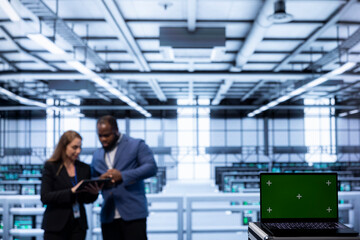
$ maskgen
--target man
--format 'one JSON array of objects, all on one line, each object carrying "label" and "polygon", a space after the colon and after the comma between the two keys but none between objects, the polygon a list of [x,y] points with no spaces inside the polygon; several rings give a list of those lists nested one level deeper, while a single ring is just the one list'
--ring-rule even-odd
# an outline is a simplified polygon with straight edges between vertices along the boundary
[{"label": "man", "polygon": [[102,147],[94,152],[92,163],[93,176],[103,178],[111,178],[112,185],[103,188],[102,193],[104,201],[102,206],[101,215],[101,224],[103,240],[147,240],[146,227],[146,219],[148,215],[147,200],[145,195],[144,182],[143,180],[156,174],[157,168],[152,152],[143,140],[132,138],[119,132],[115,117],[107,115],[100,118],[97,122],[97,131]]}]

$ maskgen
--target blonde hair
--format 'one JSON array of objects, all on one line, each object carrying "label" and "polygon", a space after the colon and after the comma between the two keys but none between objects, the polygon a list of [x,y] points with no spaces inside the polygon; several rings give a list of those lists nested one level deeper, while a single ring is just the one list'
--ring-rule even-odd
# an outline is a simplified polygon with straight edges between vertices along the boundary
[{"label": "blonde hair", "polygon": [[56,175],[58,175],[63,166],[63,159],[65,158],[66,150],[67,145],[73,141],[74,139],[78,138],[82,140],[82,138],[78,132],[71,130],[68,131],[64,132],[62,136],[61,136],[57,145],[52,155],[47,161],[52,162],[62,162],[59,168]]}]

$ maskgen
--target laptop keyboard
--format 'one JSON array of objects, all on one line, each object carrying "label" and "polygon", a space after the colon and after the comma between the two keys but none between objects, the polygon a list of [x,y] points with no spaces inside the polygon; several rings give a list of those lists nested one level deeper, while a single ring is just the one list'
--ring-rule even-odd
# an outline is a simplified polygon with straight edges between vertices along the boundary
[{"label": "laptop keyboard", "polygon": [[346,228],[346,226],[339,224],[336,222],[291,222],[287,223],[266,223],[266,225],[272,229],[299,229],[297,230],[305,229],[303,230],[312,229],[316,230],[329,229],[337,229]]}]

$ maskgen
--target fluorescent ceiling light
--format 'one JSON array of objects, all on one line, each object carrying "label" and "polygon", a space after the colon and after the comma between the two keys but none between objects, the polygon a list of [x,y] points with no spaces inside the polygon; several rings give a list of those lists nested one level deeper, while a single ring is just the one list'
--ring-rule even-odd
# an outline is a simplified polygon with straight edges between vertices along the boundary
[{"label": "fluorescent ceiling light", "polygon": [[299,88],[294,90],[287,95],[291,96],[295,96],[300,94],[306,91],[306,88],[301,87]]},{"label": "fluorescent ceiling light", "polygon": [[259,111],[263,112],[261,111],[265,111],[270,108],[266,105],[265,105],[261,107],[260,106]]},{"label": "fluorescent ceiling light", "polygon": [[148,117],[148,118],[152,116],[151,114],[146,111],[142,114],[146,116],[144,117]]},{"label": "fluorescent ceiling light", "polygon": [[[271,102],[248,114],[248,117],[252,117],[259,113],[277,105],[278,104],[285,101],[306,91],[313,87],[317,86],[323,83],[333,76],[336,76],[341,74],[349,70],[355,66],[357,64],[354,62],[348,62],[343,65],[322,76],[317,78],[302,86],[279,98]],[[353,110],[354,113],[351,113],[352,111],[348,113],[343,113],[339,114],[340,117],[345,116],[349,114],[354,114],[359,112],[359,110]]]},{"label": "fluorescent ceiling light", "polygon": [[75,60],[70,60],[72,61],[67,61],[67,63],[81,73],[89,77],[95,83],[101,86],[127,104],[147,117],[151,117],[151,114],[149,113],[134,101],[110,84],[104,79],[80,62]]},{"label": "fluorescent ceiling light", "polygon": [[302,87],[305,88],[307,90],[312,87],[318,86],[319,85],[326,81],[330,78],[341,74],[352,68],[357,64],[353,62],[348,62],[343,65],[337,68],[321,77],[315,79],[307,84],[306,84]]},{"label": "fluorescent ceiling light", "polygon": [[286,96],[283,96],[279,98],[276,100],[275,101],[279,103],[283,102],[289,99],[291,97],[288,95],[284,95]]},{"label": "fluorescent ceiling light", "polygon": [[340,113],[339,116],[340,117],[344,117],[348,115],[348,113],[346,112],[342,112],[344,113]]},{"label": "fluorescent ceiling light", "polygon": [[74,60],[70,60],[72,61],[66,61],[67,64],[71,66],[79,72],[87,76],[93,77],[95,78],[98,76],[95,73],[83,64],[81,62]]},{"label": "fluorescent ceiling light", "polygon": [[355,114],[360,112],[358,111],[360,110],[357,109],[349,111],[349,114]]},{"label": "fluorescent ceiling light", "polygon": [[274,106],[278,105],[279,102],[275,101],[273,101],[269,103],[265,106],[268,106],[270,108]]},{"label": "fluorescent ceiling light", "polygon": [[140,110],[138,106],[135,102],[131,101],[128,103],[131,107],[132,107],[136,109],[136,110]]},{"label": "fluorescent ceiling light", "polygon": [[359,113],[360,111],[359,109],[355,109],[353,110],[352,110],[348,112],[343,112],[339,114],[339,117],[343,117],[354,114]]},{"label": "fluorescent ceiling light", "polygon": [[355,66],[357,64],[354,62],[348,62],[343,65],[337,68],[330,72],[331,73],[325,74],[329,77],[339,75],[349,70]]},{"label": "fluorescent ceiling light", "polygon": [[50,107],[47,104],[33,100],[22,97],[15,94],[8,90],[1,87],[0,88],[0,93],[1,93],[5,95],[11,99],[17,101],[22,104],[27,105],[32,105],[41,107],[45,108]]},{"label": "fluorescent ceiling light", "polygon": [[11,21],[16,22],[20,21],[21,19],[17,12],[15,10],[12,6],[8,0],[0,0],[0,6],[6,14],[7,14]]},{"label": "fluorescent ceiling light", "polygon": [[328,80],[328,78],[326,77],[320,77],[318,78],[317,78],[310,82],[304,86],[306,89],[306,90],[313,87],[317,86]]},{"label": "fluorescent ceiling light", "polygon": [[[96,77],[91,78],[92,81],[99,85],[103,87],[111,93],[119,98],[119,99],[127,104],[139,112],[147,117],[151,117],[151,114],[149,113],[134,101],[127,96],[119,90],[114,87],[105,80],[99,76],[95,73],[90,70],[92,73],[96,75]],[[85,69],[80,68],[83,70]]]},{"label": "fluorescent ceiling light", "polygon": [[93,82],[105,88],[108,88],[112,86],[106,81],[102,78],[100,77],[95,77],[91,79]]},{"label": "fluorescent ceiling light", "polygon": [[121,92],[117,90],[117,94],[116,95],[124,102],[130,105],[131,102],[133,102],[129,97],[125,95]]},{"label": "fluorescent ceiling light", "polygon": [[66,52],[55,44],[55,43],[50,40],[42,34],[38,33],[36,34],[27,34],[28,39],[29,38],[50,52],[57,55],[66,55]]},{"label": "fluorescent ceiling light", "polygon": [[25,105],[33,105],[45,108],[49,107],[44,103],[40,102],[25,98],[21,97],[18,98],[18,99],[20,103],[24,104]]}]

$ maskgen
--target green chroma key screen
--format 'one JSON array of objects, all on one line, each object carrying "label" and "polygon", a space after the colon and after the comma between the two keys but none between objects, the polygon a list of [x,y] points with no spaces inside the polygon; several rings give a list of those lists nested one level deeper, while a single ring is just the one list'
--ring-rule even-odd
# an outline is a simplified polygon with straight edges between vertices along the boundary
[{"label": "green chroma key screen", "polygon": [[338,207],[337,192],[337,173],[308,173],[310,174],[303,173],[267,174],[265,173],[260,175],[261,181],[261,192],[260,196],[261,210],[261,220],[272,219],[298,219],[302,218],[311,219],[326,219],[337,218]]}]

